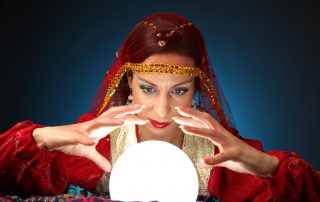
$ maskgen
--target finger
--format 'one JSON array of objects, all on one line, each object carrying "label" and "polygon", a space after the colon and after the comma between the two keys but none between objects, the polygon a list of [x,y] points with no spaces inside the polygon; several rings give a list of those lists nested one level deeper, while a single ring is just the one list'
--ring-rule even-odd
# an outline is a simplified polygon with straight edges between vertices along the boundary
[{"label": "finger", "polygon": [[176,107],[177,110],[180,115],[193,118],[194,119],[203,123],[203,126],[204,124],[206,128],[214,128],[210,122],[210,121],[206,120],[208,119],[208,117],[204,117],[202,113],[204,112],[201,112],[197,111],[187,108]]},{"label": "finger", "polygon": [[85,135],[79,135],[77,138],[77,143],[82,144],[87,146],[91,146],[97,143],[92,139]]},{"label": "finger", "polygon": [[185,117],[172,117],[173,120],[177,123],[181,125],[183,125],[195,127],[199,127],[203,128],[205,127],[202,122],[199,121],[191,118]]},{"label": "finger", "polygon": [[93,148],[90,152],[87,153],[85,157],[91,160],[92,161],[99,167],[104,171],[107,172],[111,172],[112,167],[109,161],[103,156]]},{"label": "finger", "polygon": [[117,118],[101,117],[99,117],[91,121],[89,126],[88,129],[94,128],[102,126],[111,126],[109,127],[116,126],[114,127],[119,126],[120,126],[124,124],[124,119],[119,118],[115,119]]},{"label": "finger", "polygon": [[140,105],[137,104],[133,105],[127,105],[123,106],[113,107],[109,109],[102,114],[100,115],[103,116],[113,117],[119,114],[126,113],[131,113],[133,111],[138,110],[145,107],[144,105]]},{"label": "finger", "polygon": [[87,136],[95,140],[95,142],[96,142],[108,135],[109,133],[119,127],[111,126],[106,126],[104,127],[100,127],[95,129],[91,132],[89,132],[91,133]]},{"label": "finger", "polygon": [[206,138],[214,142],[214,144],[217,144],[222,145],[220,144],[222,137],[216,130],[215,130],[204,128],[200,128],[188,126],[182,125],[180,126],[179,126],[184,133],[187,134],[201,137]]},{"label": "finger", "polygon": [[222,152],[222,153],[217,154],[214,156],[206,157],[202,159],[202,160],[205,165],[214,166],[222,165],[225,162],[229,160],[230,160],[230,159],[227,154]]},{"label": "finger", "polygon": [[145,118],[140,117],[135,115],[124,115],[119,117],[119,118],[123,119],[126,125],[127,124],[132,124],[143,125],[149,122],[149,120]]},{"label": "finger", "polygon": [[204,160],[202,159],[197,163],[197,167],[202,169],[203,168],[210,168],[213,166],[211,165],[206,164]]},{"label": "finger", "polygon": [[113,116],[116,118],[118,118],[125,115],[129,115],[132,114],[130,115],[139,113],[146,107],[142,107],[138,109],[132,109],[125,111],[122,112],[115,115]]},{"label": "finger", "polygon": [[92,124],[89,126],[88,131],[88,137],[90,138],[94,138],[95,140],[99,140],[107,135],[113,130],[125,124],[125,122],[123,119],[119,119],[109,118],[98,117],[97,119],[93,120]]}]

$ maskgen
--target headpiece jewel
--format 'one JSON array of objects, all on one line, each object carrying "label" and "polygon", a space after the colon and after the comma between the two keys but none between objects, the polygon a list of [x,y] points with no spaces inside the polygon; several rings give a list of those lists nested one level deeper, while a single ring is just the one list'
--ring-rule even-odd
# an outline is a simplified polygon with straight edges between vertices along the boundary
[{"label": "headpiece jewel", "polygon": [[186,26],[190,26],[194,24],[191,22],[186,23],[173,27],[173,29],[165,33],[163,33],[159,32],[158,27],[158,26],[151,22],[146,21],[142,21],[141,24],[148,25],[149,25],[156,34],[159,40],[158,41],[158,46],[163,47],[167,44],[166,39],[167,38],[172,36],[177,30],[185,28]]}]

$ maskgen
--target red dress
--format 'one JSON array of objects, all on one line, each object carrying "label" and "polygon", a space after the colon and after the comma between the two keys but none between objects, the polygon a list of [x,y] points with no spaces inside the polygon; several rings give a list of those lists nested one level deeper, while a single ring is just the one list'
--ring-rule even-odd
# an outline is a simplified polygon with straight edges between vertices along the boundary
[{"label": "red dress", "polygon": [[[0,192],[11,190],[18,194],[22,193],[35,194],[58,194],[63,192],[69,183],[76,184],[88,190],[94,189],[104,173],[104,172],[91,161],[81,157],[72,156],[57,152],[47,152],[39,149],[36,145],[32,137],[32,133],[35,128],[42,127],[29,121],[25,121],[17,124],[9,130],[0,136]],[[275,156],[280,160],[280,165],[275,175],[271,178],[264,178],[248,174],[243,174],[235,172],[225,168],[217,167],[212,169],[208,184],[208,189],[209,193],[223,201],[320,201],[320,172],[315,170],[306,162],[296,154],[283,151],[269,151],[268,154]],[[97,150],[108,159],[110,158],[110,152],[109,135],[101,140],[97,146]],[[260,150],[262,150],[261,142],[245,139],[239,136],[242,140]],[[93,114],[85,114],[78,120],[81,122],[94,118]]]}]

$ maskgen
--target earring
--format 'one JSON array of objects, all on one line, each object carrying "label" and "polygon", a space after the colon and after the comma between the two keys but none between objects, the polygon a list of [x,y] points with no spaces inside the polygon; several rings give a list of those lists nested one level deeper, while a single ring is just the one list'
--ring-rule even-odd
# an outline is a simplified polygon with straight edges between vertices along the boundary
[{"label": "earring", "polygon": [[197,104],[196,106],[195,101],[193,101],[192,105],[191,103],[191,108],[194,110],[199,110],[197,108]]},{"label": "earring", "polygon": [[127,99],[126,105],[130,105],[131,104],[133,100],[133,96],[130,94]]}]

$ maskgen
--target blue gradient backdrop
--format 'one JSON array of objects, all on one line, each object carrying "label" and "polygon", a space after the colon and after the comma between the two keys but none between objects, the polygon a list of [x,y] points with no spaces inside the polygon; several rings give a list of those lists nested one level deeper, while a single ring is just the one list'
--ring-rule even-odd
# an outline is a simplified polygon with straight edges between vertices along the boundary
[{"label": "blue gradient backdrop", "polygon": [[320,77],[319,70],[320,37],[319,5],[290,1],[164,1],[160,2],[144,1],[117,1],[113,4],[108,1],[57,1],[19,2],[9,1],[1,1],[1,66],[0,132],[4,132],[17,122],[28,119],[44,125],[55,125],[71,123],[87,111],[99,85],[118,48],[131,29],[142,19],[153,12],[160,11],[172,11],[182,14],[194,22],[203,32],[211,60],[234,115],[237,127],[244,137],[262,140],[265,150],[281,149],[296,152],[318,169],[320,169],[319,144],[320,137],[319,130]]}]

